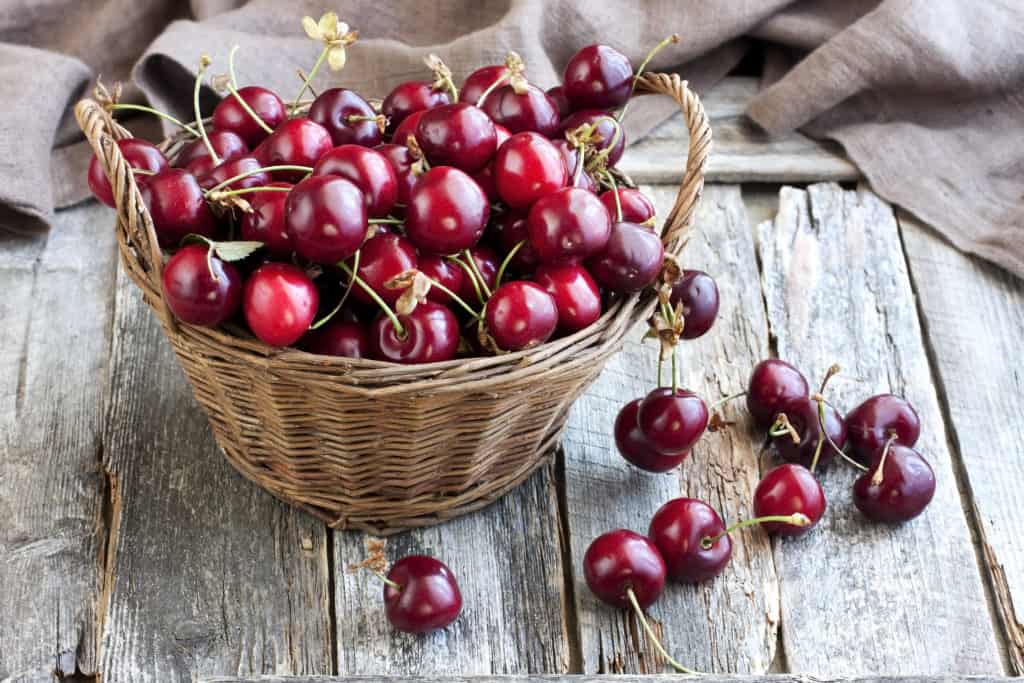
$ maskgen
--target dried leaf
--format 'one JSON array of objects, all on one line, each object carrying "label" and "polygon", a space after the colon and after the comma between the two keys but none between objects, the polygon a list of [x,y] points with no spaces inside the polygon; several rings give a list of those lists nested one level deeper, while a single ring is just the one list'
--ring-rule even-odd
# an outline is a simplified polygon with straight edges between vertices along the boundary
[{"label": "dried leaf", "polygon": [[212,77],[210,83],[215,92],[222,94],[228,91],[231,80],[229,74],[220,74]]},{"label": "dried leaf", "polygon": [[385,574],[388,567],[385,552],[386,542],[382,539],[368,536],[364,542],[367,557],[362,561],[358,563],[353,563],[348,566],[348,572],[353,573],[366,569],[381,574]]},{"label": "dried leaf", "polygon": [[420,271],[413,269],[400,274],[385,283],[385,287],[389,289],[404,289],[395,304],[396,313],[400,315],[408,315],[414,311],[416,307],[426,299],[432,285],[432,280]]}]

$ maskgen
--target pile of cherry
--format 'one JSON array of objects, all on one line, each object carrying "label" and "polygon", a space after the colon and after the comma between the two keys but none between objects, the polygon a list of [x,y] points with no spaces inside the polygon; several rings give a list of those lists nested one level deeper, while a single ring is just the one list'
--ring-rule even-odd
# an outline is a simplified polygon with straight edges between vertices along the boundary
[{"label": "pile of cherry", "polygon": [[[440,362],[457,356],[524,350],[592,325],[615,298],[653,285],[663,268],[664,250],[654,226],[655,207],[639,190],[619,186],[615,169],[626,142],[620,123],[639,74],[624,55],[605,45],[585,46],[566,65],[563,85],[544,91],[526,79],[522,62],[513,52],[505,64],[478,68],[457,88],[447,67],[434,55],[426,60],[434,79],[402,82],[376,105],[349,88],[320,91],[304,114],[299,102],[321,62],[340,69],[355,35],[330,12],[318,22],[305,19],[306,32],[325,47],[291,106],[266,87],[236,85],[231,51],[228,73],[213,80],[227,95],[216,107],[208,133],[199,112],[199,90],[209,59],[201,59],[194,95],[195,120],[187,124],[164,113],[104,97],[108,110],[144,109],[172,121],[193,137],[170,162],[156,146],[135,138],[117,142],[132,169],[161,247],[172,254],[163,269],[163,296],[177,319],[197,325],[245,324],[257,338],[274,347],[296,346],[315,353],[410,363]],[[97,197],[113,207],[112,191],[98,158],[89,168],[89,182]]]}]

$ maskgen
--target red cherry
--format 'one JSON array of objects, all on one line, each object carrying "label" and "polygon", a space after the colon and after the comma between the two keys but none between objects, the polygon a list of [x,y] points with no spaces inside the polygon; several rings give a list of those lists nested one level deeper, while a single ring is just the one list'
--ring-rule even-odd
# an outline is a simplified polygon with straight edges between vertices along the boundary
[{"label": "red cherry", "polygon": [[[285,213],[286,202],[289,195],[287,192],[268,191],[249,194],[247,198],[253,211],[243,214],[241,222],[241,237],[245,240],[262,242],[269,255],[276,258],[287,258],[293,253],[293,245],[286,228]],[[271,187],[292,188],[288,183],[270,183]]]},{"label": "red cherry", "polygon": [[555,331],[558,321],[558,310],[553,297],[535,283],[521,281],[513,281],[502,285],[495,291],[487,303],[485,313],[485,318],[488,331],[498,347],[503,350],[514,351],[532,347],[546,342]]},{"label": "red cherry", "polygon": [[668,471],[675,468],[689,456],[689,451],[684,451],[675,455],[663,455],[654,449],[640,430],[637,419],[638,411],[643,399],[635,399],[625,405],[618,413],[614,427],[614,434],[617,447],[622,457],[635,466],[645,471],[659,473]]},{"label": "red cherry", "polygon": [[616,126],[606,111],[602,110],[589,109],[575,112],[564,120],[561,124],[561,132],[565,132],[574,130],[585,124],[592,124],[596,126],[596,131],[602,140],[594,145],[598,150],[611,149],[607,157],[607,164],[612,167],[621,159],[625,146],[625,134],[621,130],[616,139]]},{"label": "red cherry", "polygon": [[615,198],[616,192],[609,189],[599,196],[614,221],[642,224],[655,217],[655,208],[651,202],[643,193],[636,189],[623,187],[618,189],[619,204],[621,205],[622,217],[618,218],[618,208]]},{"label": "red cherry", "polygon": [[797,369],[785,361],[774,359],[761,361],[753,370],[749,382],[746,401],[748,409],[757,425],[765,429],[774,422],[784,403],[791,399],[808,397],[809,389],[806,379]]},{"label": "red cherry", "polygon": [[695,339],[706,333],[712,326],[717,316],[719,308],[719,292],[715,280],[708,274],[698,270],[684,270],[681,277],[673,286],[670,301],[673,308],[681,304],[685,320],[682,339]]},{"label": "red cherry", "polygon": [[[477,269],[488,289],[493,290],[496,286],[497,271],[500,265],[497,254],[490,248],[481,245],[477,245],[469,250]],[[466,301],[473,301],[477,300],[476,290],[467,275],[463,280],[461,290],[455,290],[458,295]]]},{"label": "red cherry", "polygon": [[[136,138],[126,138],[116,142],[121,153],[132,168],[157,173],[168,167],[168,161],[162,152],[155,146],[144,140]],[[88,184],[95,197],[108,206],[115,207],[115,202],[111,185],[98,158],[94,155],[90,162],[87,175]],[[136,174],[135,179],[140,188],[150,176],[141,174]]]},{"label": "red cherry", "polygon": [[[818,466],[825,466],[833,458],[834,450],[826,440],[821,442],[820,453],[818,447],[818,442],[824,438],[820,419],[818,402],[805,396],[788,399],[781,404],[780,412],[785,414],[790,423],[800,437],[799,443],[794,443],[791,436],[787,433],[773,438],[773,444],[780,457],[787,462],[797,463],[809,468],[814,462],[815,453],[819,453],[818,457]],[[847,439],[847,426],[845,420],[831,404],[824,402],[824,416],[825,432],[838,449],[843,449]]]},{"label": "red cherry", "polygon": [[507,76],[508,70],[504,65],[492,65],[478,68],[468,76],[459,91],[459,101],[469,104],[479,106],[479,100],[483,93],[495,83]]},{"label": "red cherry", "polygon": [[566,186],[568,182],[568,173],[560,152],[549,140],[537,133],[527,132],[513,135],[498,150],[494,159],[494,172],[498,194],[512,208],[526,209],[538,199]]},{"label": "red cherry", "polygon": [[758,485],[754,494],[754,512],[756,517],[802,514],[810,521],[805,527],[783,522],[762,522],[762,526],[768,534],[787,536],[799,536],[810,530],[821,519],[826,507],[826,500],[821,486],[808,469],[798,464],[785,464],[768,471]]},{"label": "red cherry", "polygon": [[163,296],[174,315],[184,322],[197,325],[216,326],[234,315],[240,306],[242,293],[242,276],[236,267],[213,255],[208,256],[209,247],[205,245],[191,244],[182,248],[170,258],[162,272]]},{"label": "red cherry", "polygon": [[379,316],[370,327],[370,345],[372,357],[386,361],[407,364],[415,364],[445,361],[454,357],[458,347],[460,335],[459,323],[454,314],[446,307],[429,300],[419,304],[410,314],[397,316],[403,328],[401,336],[396,330],[390,318],[384,315]]},{"label": "red cherry", "polygon": [[510,263],[522,272],[531,272],[538,262],[538,258],[528,239],[527,215],[516,211],[507,211],[497,222],[496,227],[499,246],[504,252],[509,253],[519,242],[523,243]]},{"label": "red cherry", "polygon": [[283,347],[293,344],[305,334],[315,315],[319,304],[318,291],[310,278],[300,269],[290,264],[280,263],[266,263],[255,270],[246,282],[243,294],[243,309],[248,326],[258,338],[270,346]]},{"label": "red cherry", "polygon": [[[417,268],[417,256],[415,248],[408,240],[398,234],[380,233],[365,242],[360,249],[358,276],[386,302],[390,304],[394,303],[403,291],[399,289],[390,289],[385,287],[385,283],[403,272]],[[375,303],[361,286],[355,285],[352,291],[352,296],[365,303]]]},{"label": "red cherry", "polygon": [[252,174],[220,188],[222,190],[233,190],[254,187],[267,186],[271,181],[270,174],[258,170],[262,167],[258,160],[252,156],[242,156],[222,163],[212,169],[205,175],[197,178],[199,185],[205,190],[209,190],[223,182],[247,172]]},{"label": "red cherry", "polygon": [[404,207],[408,204],[412,189],[418,179],[411,169],[415,160],[406,145],[389,144],[381,144],[374,149],[383,155],[391,164],[396,176],[397,184],[397,203]]},{"label": "red cherry", "polygon": [[[238,134],[250,147],[259,143],[269,135],[265,131],[242,106],[233,95],[228,95],[218,104],[213,113],[213,127],[217,130],[226,130]],[[273,91],[257,86],[246,86],[237,90],[238,94],[270,129],[276,129],[286,117],[285,104]]]},{"label": "red cherry", "polygon": [[884,457],[881,451],[876,454],[869,470],[857,479],[853,488],[853,500],[858,509],[871,520],[890,523],[907,521],[919,515],[932,500],[936,485],[934,473],[927,461],[914,449],[893,441]]},{"label": "red cherry", "polygon": [[286,205],[286,228],[297,254],[311,261],[324,264],[334,264],[351,256],[362,244],[367,234],[368,226],[364,194],[351,181],[335,176],[312,176],[298,183],[288,194]]},{"label": "red cherry", "polygon": [[[418,260],[418,269],[426,276],[432,280],[439,283],[451,291],[459,294],[467,280],[464,270],[458,265],[449,261],[441,256],[430,254],[422,254]],[[451,302],[451,297],[440,288],[432,287],[426,296],[429,300],[446,305]]]},{"label": "red cherry", "polygon": [[419,122],[425,111],[419,111],[411,114],[396,128],[391,138],[393,143],[405,146],[408,145],[408,138],[411,137],[415,138]]},{"label": "red cherry", "polygon": [[[420,111],[427,110],[450,103],[450,98],[444,90],[435,90],[431,82],[427,81],[409,81],[398,85],[386,96],[381,105],[381,112],[389,119],[388,130],[393,133],[402,122],[410,115]],[[405,144],[403,139],[399,144]]]},{"label": "red cherry", "polygon": [[557,106],[543,91],[528,83],[523,93],[518,93],[512,85],[501,86],[491,93],[482,104],[482,108],[493,121],[504,126],[513,133],[533,131],[550,138],[558,134],[560,121]]},{"label": "red cherry", "polygon": [[601,314],[601,300],[598,286],[586,269],[576,263],[562,265],[544,265],[538,268],[534,276],[534,281],[554,298],[558,312],[558,329],[567,334],[586,328],[597,320]]},{"label": "red cherry", "polygon": [[398,180],[392,164],[386,157],[377,151],[349,143],[335,148],[320,158],[313,170],[313,176],[334,175],[348,179],[362,191],[366,200],[367,212],[370,217],[379,218],[387,216],[398,198]]},{"label": "red cherry", "polygon": [[218,231],[216,222],[206,202],[201,188],[193,175],[181,169],[170,167],[151,177],[139,188],[144,202],[151,216],[160,246],[166,248],[176,247],[187,234],[195,234],[207,237],[215,237]]},{"label": "red cherry", "polygon": [[491,160],[497,147],[494,123],[481,109],[467,103],[456,103],[437,107],[425,112],[418,121],[415,137],[428,161],[434,166],[453,166],[468,173],[473,173],[481,169]]},{"label": "red cherry", "polygon": [[309,331],[302,340],[302,347],[310,353],[322,355],[355,358],[368,358],[369,343],[366,328],[357,322],[343,321],[332,322],[319,329]]},{"label": "red cherry", "polygon": [[447,566],[434,558],[418,555],[405,557],[394,564],[387,575],[388,582],[384,586],[383,593],[387,618],[396,630],[411,633],[423,633],[448,627],[459,615],[462,608],[462,597],[455,577]]},{"label": "red cherry", "polygon": [[555,105],[560,118],[566,118],[572,111],[568,98],[565,93],[564,86],[555,86],[547,90],[546,93],[551,100]]},{"label": "red cherry", "polygon": [[652,605],[663,591],[666,575],[666,565],[654,544],[647,538],[629,530],[619,529],[601,535],[592,542],[585,553],[583,560],[584,577],[590,590],[605,603],[622,608],[629,608],[631,604],[628,597],[628,591],[632,591],[641,609]]},{"label": "red cherry", "polygon": [[602,252],[607,245],[611,234],[611,220],[604,206],[593,193],[577,188],[564,188],[539,199],[533,204],[528,215],[528,229],[529,239],[539,260],[543,263],[564,263],[583,259]]},{"label": "red cherry", "polygon": [[915,445],[920,433],[920,420],[912,405],[903,398],[890,394],[880,394],[867,399],[848,414],[849,438],[854,456],[861,462],[866,464],[878,453],[890,436],[896,435],[894,443],[909,447]]},{"label": "red cherry", "polygon": [[498,195],[493,173],[493,164],[489,164],[472,175],[473,180],[476,181],[487,198],[489,202],[495,203],[500,201],[500,196]]},{"label": "red cherry", "polygon": [[[253,153],[265,166],[282,165],[314,166],[321,156],[327,153],[333,146],[330,134],[324,127],[306,118],[297,118],[287,120],[275,129],[274,133],[265,139]],[[306,173],[294,171],[278,171],[273,173],[275,179],[290,182],[296,182],[302,179]]]},{"label": "red cherry", "polygon": [[628,58],[612,48],[604,45],[591,45],[583,48],[572,57],[565,68],[563,79],[565,94],[574,109],[592,108],[609,109],[621,106],[628,100],[633,83],[633,70]]},{"label": "red cherry", "polygon": [[[558,148],[564,159],[568,173],[569,183],[570,186],[584,189],[596,194],[599,188],[596,182],[589,173],[581,169],[578,178],[576,172],[579,160],[579,155],[575,148],[571,146],[567,140],[561,139],[559,140],[554,140],[553,144]],[[615,217],[614,209],[609,211],[609,216]]]},{"label": "red cherry", "polygon": [[652,284],[656,279],[662,267],[664,259],[664,249],[660,237],[647,228],[633,223],[619,222],[612,224],[610,237],[603,251],[588,260],[587,266],[597,282],[606,289],[617,292],[632,292],[639,291]]},{"label": "red cherry", "polygon": [[709,414],[705,402],[696,394],[688,390],[663,387],[652,390],[643,400],[639,408],[637,417],[639,428],[653,449],[660,453],[670,455],[690,450],[703,434],[708,424]]},{"label": "red cherry", "polygon": [[499,147],[512,136],[512,132],[504,126],[497,123],[495,123],[496,138],[497,146]]},{"label": "red cherry", "polygon": [[376,113],[366,100],[353,90],[341,88],[331,88],[320,93],[313,102],[308,113],[309,119],[321,125],[328,131],[335,146],[351,144],[372,147],[381,144],[382,136],[375,118]]},{"label": "red cherry", "polygon": [[453,254],[475,245],[482,235],[489,216],[489,205],[482,189],[473,179],[460,170],[450,167],[434,167],[420,177],[412,191],[406,211],[406,231],[409,238],[417,247],[428,252],[443,254]]},{"label": "red cherry", "polygon": [[732,557],[732,541],[720,516],[714,509],[702,501],[690,498],[677,498],[665,503],[653,517],[647,534],[664,558],[669,578],[680,583],[698,583],[709,580],[719,575]]},{"label": "red cherry", "polygon": [[[194,175],[199,177],[210,171],[214,165],[204,141],[198,137],[184,146],[176,158],[175,166],[184,168]],[[222,163],[249,154],[249,147],[240,136],[233,132],[224,130],[208,131],[207,137]]]}]

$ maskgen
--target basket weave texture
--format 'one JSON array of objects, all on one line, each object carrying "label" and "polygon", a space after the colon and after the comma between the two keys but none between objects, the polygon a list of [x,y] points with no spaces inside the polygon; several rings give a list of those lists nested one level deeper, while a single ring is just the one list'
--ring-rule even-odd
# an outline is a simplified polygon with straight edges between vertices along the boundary
[{"label": "basket weave texture", "polygon": [[[226,458],[241,474],[278,497],[305,510],[335,527],[384,534],[443,521],[488,505],[552,459],[572,402],[592,383],[633,325],[651,315],[656,298],[651,290],[619,300],[587,329],[531,349],[502,355],[409,366],[366,360],[318,356],[294,349],[274,349],[244,332],[195,326],[177,322],[161,296],[160,274],[164,261],[148,214],[129,166],[113,141],[131,136],[96,102],[87,98],[76,105],[76,117],[111,180],[116,203],[118,244],[124,267],[158,317]],[[700,100],[677,75],[647,74],[638,79],[637,93],[672,96],[684,114],[689,136],[685,173],[676,201],[660,229],[667,253],[680,255],[702,187],[712,131]],[[160,147],[170,155],[183,144],[183,137],[170,137]]]}]

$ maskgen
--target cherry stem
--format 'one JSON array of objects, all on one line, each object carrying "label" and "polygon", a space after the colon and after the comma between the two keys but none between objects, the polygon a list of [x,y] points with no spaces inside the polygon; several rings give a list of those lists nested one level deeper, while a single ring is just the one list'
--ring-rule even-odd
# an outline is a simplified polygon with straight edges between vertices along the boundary
[{"label": "cherry stem", "polygon": [[606,160],[618,142],[622,134],[622,129],[619,120],[611,116],[606,115],[598,118],[594,122],[595,127],[601,120],[606,120],[611,121],[615,128],[615,132],[610,143],[599,152],[591,161],[591,166],[598,166]]},{"label": "cherry stem", "polygon": [[620,122],[625,116],[636,89],[639,78],[642,76],[646,68],[655,55],[668,45],[672,43],[676,43],[680,42],[680,38],[678,34],[672,34],[661,41],[649,52],[634,75],[629,97],[623,108],[618,114],[617,118]]},{"label": "cherry stem", "polygon": [[573,187],[577,186],[581,178],[585,165],[585,145],[580,145],[577,149],[577,153],[578,157],[576,166],[573,173]]},{"label": "cherry stem", "polygon": [[489,95],[502,84],[508,81],[511,75],[511,71],[507,68],[502,71],[501,76],[485,89],[475,104],[479,109],[482,106],[488,95]]},{"label": "cherry stem", "polygon": [[395,330],[397,336],[401,339],[406,338],[406,332],[399,319],[390,306],[364,281],[344,261],[340,261],[337,265],[350,276],[355,283],[359,285],[368,296],[381,308],[384,313],[390,320]]},{"label": "cherry stem", "polygon": [[617,184],[613,175],[609,171],[604,174],[606,180],[611,186],[616,208],[617,222],[622,222],[623,218],[622,207]]},{"label": "cherry stem", "polygon": [[210,58],[203,54],[200,59],[195,81],[193,96],[193,103],[195,118],[195,124],[204,143],[215,166],[220,164],[221,161],[207,135],[204,127],[200,109],[199,98],[202,82],[202,78],[206,70],[210,63]]},{"label": "cherry stem", "polygon": [[241,195],[260,192],[289,192],[291,188],[272,186],[255,186],[257,187],[242,188],[230,190],[220,190],[208,192],[206,196],[209,200],[214,201],[233,196]]},{"label": "cherry stem", "polygon": [[504,258],[496,274],[496,287],[500,286],[505,272],[511,261],[525,244],[526,240],[522,240],[515,245]]},{"label": "cherry stem", "polygon": [[238,87],[234,67],[234,57],[236,52],[240,46],[235,44],[230,51],[228,57],[229,83],[228,88],[229,92],[243,109],[253,120],[258,125],[268,134],[272,134],[274,131],[262,118],[258,116],[246,101],[241,96],[238,92]]},{"label": "cherry stem", "polygon": [[384,218],[372,218],[368,220],[368,224],[374,225],[375,224],[386,224],[401,225],[404,221],[401,219],[390,217]]},{"label": "cherry stem", "polygon": [[318,71],[332,47],[331,45],[325,45],[310,72],[305,77],[303,81],[302,87],[291,105],[291,113],[293,116],[298,108],[302,96],[309,87],[311,81]]},{"label": "cherry stem", "polygon": [[156,172],[150,170],[137,168],[133,168],[132,171],[134,175],[151,176],[156,175]]},{"label": "cherry stem", "polygon": [[[301,68],[297,68],[296,71],[299,79],[308,82],[305,72]],[[313,97],[313,98],[317,98],[318,94],[312,85],[307,85],[307,88]]]},{"label": "cherry stem", "polygon": [[469,279],[476,293],[477,297],[481,304],[485,303],[485,299],[475,276],[471,268],[464,262],[456,256],[448,256],[447,259],[459,265]]},{"label": "cherry stem", "polygon": [[824,443],[828,435],[825,423],[825,402],[823,398],[820,394],[816,394],[810,398],[816,401],[818,417],[821,434],[817,441],[813,457],[811,462],[810,471],[813,474],[819,461]]},{"label": "cherry stem", "polygon": [[783,436],[788,434],[793,441],[794,444],[799,445],[801,438],[798,432],[789,420],[785,413],[779,413],[776,417],[776,419],[771,428],[769,429],[768,434],[773,437]]},{"label": "cherry stem", "polygon": [[819,394],[823,394],[828,383],[831,379],[833,377],[841,371],[841,367],[837,364],[832,364],[826,372],[820,385]]},{"label": "cherry stem", "polygon": [[726,403],[732,400],[745,396],[747,393],[746,391],[742,391],[737,393],[723,397],[711,405],[710,411],[713,412]]},{"label": "cherry stem", "polygon": [[876,487],[881,485],[884,479],[884,464],[891,450],[891,446],[899,436],[893,432],[886,441],[880,458],[875,471],[871,479],[871,485]]},{"label": "cherry stem", "polygon": [[467,248],[462,252],[475,277],[477,277],[483,292],[487,298],[491,297],[492,293],[485,280],[474,257]]},{"label": "cherry stem", "polygon": [[[279,171],[296,171],[310,173],[314,170],[312,167],[296,165],[275,165],[255,169],[242,173],[221,182],[209,189],[204,194],[208,196],[213,193],[237,181],[259,173]],[[281,188],[287,190],[291,188]]]},{"label": "cherry stem", "polygon": [[[354,275],[349,280],[348,284],[342,296],[334,308],[320,320],[315,322],[310,326],[309,330],[315,330],[320,328],[336,315],[342,308],[346,302],[354,285]],[[357,250],[354,255],[353,260],[353,272],[358,272],[361,254],[361,250]]]},{"label": "cherry stem", "polygon": [[215,242],[209,239],[206,239],[208,246],[206,257],[206,261],[209,273],[214,282],[220,282],[220,278],[214,270],[213,265],[213,259],[216,246]]},{"label": "cherry stem", "polygon": [[398,583],[388,578],[382,573],[373,569],[369,570],[379,579],[384,583],[390,587],[396,590],[401,590],[402,586]]},{"label": "cherry stem", "polygon": [[662,345],[659,350],[657,375],[657,385],[662,386],[663,369],[664,355],[664,346]]},{"label": "cherry stem", "polygon": [[481,319],[481,313],[476,311],[471,307],[465,301],[449,288],[433,278],[428,278],[431,282],[431,286],[440,290],[446,294],[463,308],[475,319]]},{"label": "cherry stem", "polygon": [[825,422],[823,398],[819,394],[815,394],[811,398],[819,402],[819,421],[822,433],[823,433],[827,442],[832,449],[838,456],[851,465],[863,471],[868,471],[868,468],[849,457],[832,439],[825,427]]},{"label": "cherry stem", "polygon": [[772,522],[788,524],[793,526],[802,527],[809,526],[812,522],[806,515],[800,512],[797,512],[790,515],[771,515],[748,519],[737,522],[727,528],[722,532],[712,537],[705,536],[701,539],[700,544],[702,549],[707,550],[711,549],[713,545],[723,538],[742,528]]},{"label": "cherry stem", "polygon": [[682,665],[667,653],[657,636],[649,624],[632,588],[626,588],[626,595],[638,619],[648,638],[662,657],[672,668],[681,673],[695,675],[698,673]]},{"label": "cherry stem", "polygon": [[678,390],[678,368],[676,347],[674,345],[672,351],[672,389],[674,395]]},{"label": "cherry stem", "polygon": [[194,136],[199,138],[199,134],[196,129],[173,116],[166,113],[144,105],[115,103],[117,104],[108,104],[106,108],[111,111],[116,111],[125,110],[145,112],[162,118],[182,128]]}]

